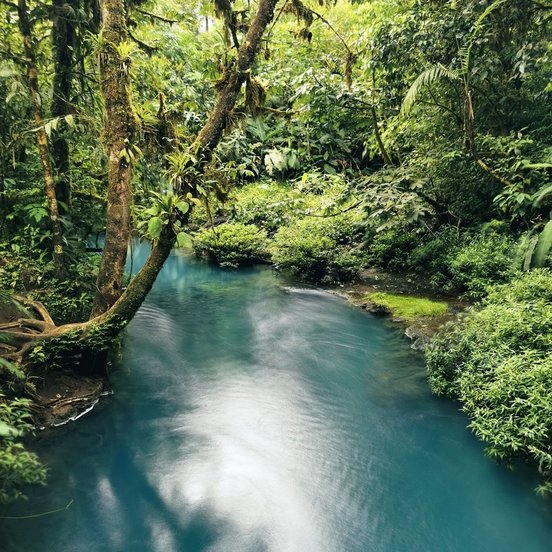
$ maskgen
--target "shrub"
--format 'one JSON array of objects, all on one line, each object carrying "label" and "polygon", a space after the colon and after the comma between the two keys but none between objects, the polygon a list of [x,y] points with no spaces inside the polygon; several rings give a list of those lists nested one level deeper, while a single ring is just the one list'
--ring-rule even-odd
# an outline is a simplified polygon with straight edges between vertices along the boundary
[{"label": "shrub", "polygon": [[472,420],[470,426],[479,437],[489,444],[487,451],[492,458],[509,461],[517,457],[534,460],[543,478],[539,491],[552,493],[552,272],[545,270],[535,270],[508,284],[496,286],[491,290],[481,309],[468,315],[462,324],[446,328],[432,343],[426,352],[430,384],[434,392],[458,398]]},{"label": "shrub", "polygon": [[414,271],[420,274],[427,275],[432,286],[438,288],[445,290],[450,290],[454,287],[452,283],[452,275],[450,269],[450,258],[457,250],[465,240],[456,227],[447,226],[444,227],[430,239],[416,246],[409,257],[408,264]]},{"label": "shrub", "polygon": [[197,256],[205,256],[223,266],[235,267],[255,263],[266,259],[266,249],[267,241],[265,232],[255,225],[251,224],[236,223],[225,223],[213,228],[206,228],[196,233],[193,239],[193,246]]},{"label": "shrub", "polygon": [[409,230],[404,228],[396,227],[376,234],[368,247],[368,260],[370,264],[388,269],[394,271],[404,271],[409,265],[409,259],[412,251],[420,242],[420,237]]},{"label": "shrub", "polygon": [[0,504],[6,504],[24,496],[22,492],[22,487],[32,484],[44,484],[46,476],[46,471],[44,467],[39,461],[36,455],[26,450],[18,440],[25,434],[32,430],[32,426],[29,421],[31,415],[29,409],[31,401],[24,399],[8,399],[0,392]]},{"label": "shrub", "polygon": [[516,273],[515,262],[515,249],[513,240],[507,236],[490,231],[475,236],[464,245],[453,251],[449,257],[450,269],[453,284],[462,291],[466,291],[472,297],[482,297],[489,286],[494,284],[506,282],[513,278]]},{"label": "shrub", "polygon": [[340,283],[354,279],[365,262],[364,256],[355,247],[355,242],[360,240],[362,232],[355,215],[348,213],[337,217],[325,218],[310,218],[294,221],[291,225],[281,228],[275,235],[270,247],[273,262],[280,268],[305,281],[325,284]]},{"label": "shrub", "polygon": [[288,224],[296,216],[298,211],[304,207],[305,199],[300,193],[283,184],[272,182],[263,182],[247,185],[236,191],[234,196],[235,202],[231,217],[233,221],[245,224],[255,224],[270,233],[274,232],[281,226]]}]

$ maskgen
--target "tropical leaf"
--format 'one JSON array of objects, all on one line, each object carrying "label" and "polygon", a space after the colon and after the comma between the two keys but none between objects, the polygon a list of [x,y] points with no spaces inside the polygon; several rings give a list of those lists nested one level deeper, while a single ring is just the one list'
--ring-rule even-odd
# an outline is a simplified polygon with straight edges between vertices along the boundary
[{"label": "tropical leaf", "polygon": [[155,240],[160,236],[163,225],[162,220],[158,217],[152,217],[148,223],[148,232],[151,238]]},{"label": "tropical leaf", "polygon": [[436,82],[445,78],[452,81],[456,81],[460,79],[460,75],[456,70],[446,67],[440,63],[429,68],[420,74],[412,84],[403,101],[401,108],[401,116],[405,116],[409,114],[416,101],[419,94],[423,87],[428,86]]},{"label": "tropical leaf", "polygon": [[552,247],[552,219],[546,225],[541,233],[540,233],[533,257],[532,262],[532,267],[543,267],[545,263],[547,257]]},{"label": "tropical leaf", "polygon": [[544,198],[550,195],[552,195],[552,185],[549,185],[544,188],[540,190],[534,195],[533,200],[535,206],[539,206],[539,205]]},{"label": "tropical leaf", "polygon": [[476,21],[468,41],[466,45],[459,49],[459,57],[461,62],[462,72],[463,76],[467,76],[469,71],[471,60],[471,53],[477,34],[482,27],[485,20],[491,13],[507,0],[497,0],[486,8],[484,11]]},{"label": "tropical leaf", "polygon": [[539,240],[539,235],[535,236],[532,236],[528,243],[527,247],[523,265],[523,271],[528,271],[531,267],[534,252],[536,247]]}]

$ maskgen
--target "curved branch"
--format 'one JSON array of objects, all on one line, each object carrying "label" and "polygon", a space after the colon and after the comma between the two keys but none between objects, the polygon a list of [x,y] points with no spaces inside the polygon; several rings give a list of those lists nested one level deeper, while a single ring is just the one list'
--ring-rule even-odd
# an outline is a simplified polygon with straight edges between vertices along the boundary
[{"label": "curved branch", "polygon": [[171,19],[158,15],[149,12],[141,9],[137,7],[134,7],[135,11],[152,19],[158,20],[165,23],[174,24],[179,23],[179,20]]}]

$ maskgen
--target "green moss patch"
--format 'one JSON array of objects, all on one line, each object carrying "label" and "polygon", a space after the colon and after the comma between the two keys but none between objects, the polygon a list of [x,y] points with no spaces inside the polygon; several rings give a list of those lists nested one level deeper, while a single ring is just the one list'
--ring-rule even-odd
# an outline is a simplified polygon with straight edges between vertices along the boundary
[{"label": "green moss patch", "polygon": [[448,312],[448,306],[446,302],[433,301],[429,299],[404,295],[398,295],[380,292],[366,294],[365,299],[376,307],[387,310],[394,316],[409,320],[420,318],[426,318],[444,315]]}]

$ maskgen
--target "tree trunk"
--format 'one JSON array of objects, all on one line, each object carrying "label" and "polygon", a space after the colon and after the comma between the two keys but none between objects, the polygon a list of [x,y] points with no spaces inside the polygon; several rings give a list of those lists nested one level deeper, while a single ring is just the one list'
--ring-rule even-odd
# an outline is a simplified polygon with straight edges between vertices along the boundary
[{"label": "tree trunk", "polygon": [[121,295],[128,244],[131,235],[130,220],[130,211],[132,200],[131,182],[133,170],[130,154],[136,128],[136,122],[132,107],[130,91],[130,59],[122,57],[117,49],[120,44],[128,39],[125,8],[123,0],[102,0],[101,7],[104,45],[100,54],[101,87],[105,102],[105,137],[108,159],[108,181],[107,214],[105,244],[97,282],[97,291],[91,315],[93,318],[107,311]]},{"label": "tree trunk", "polygon": [[234,107],[243,84],[250,73],[252,65],[260,48],[262,36],[273,17],[275,6],[279,0],[259,0],[257,11],[251,23],[244,40],[239,49],[236,67],[228,68],[224,76],[224,83],[219,95],[215,106],[207,122],[198,135],[195,144],[200,159],[209,160],[214,149],[217,145],[228,122],[228,118]]},{"label": "tree trunk", "polygon": [[154,283],[158,274],[171,251],[175,241],[175,235],[169,224],[153,246],[146,262],[121,296],[108,311],[87,322],[56,326],[41,304],[20,298],[32,306],[41,319],[20,319],[14,322],[0,324],[0,332],[10,336],[16,350],[1,354],[5,359],[25,365],[29,354],[37,344],[44,344],[47,352],[56,351],[50,354],[73,356],[78,352],[89,351],[99,352],[107,350],[115,338],[134,316],[146,297]]},{"label": "tree trunk", "polygon": [[[70,103],[72,92],[73,66],[73,55],[75,44],[75,22],[66,6],[70,6],[67,0],[53,0],[52,21],[52,38],[54,58],[53,94],[51,110],[52,117],[63,117],[71,113]],[[65,206],[69,207],[71,202],[71,187],[69,177],[69,145],[65,136],[61,132],[56,134],[52,142],[53,163],[56,169],[56,194],[59,202],[65,204],[60,206],[60,213],[64,211]]]},{"label": "tree trunk", "polygon": [[45,188],[48,204],[50,222],[52,234],[54,269],[56,277],[61,278],[65,275],[65,267],[62,228],[60,219],[53,172],[49,154],[48,137],[45,128],[38,79],[38,74],[35,51],[32,34],[32,25],[27,12],[26,0],[18,0],[18,23],[20,32],[22,36],[27,73],[33,108],[35,121],[37,128],[36,137],[40,160],[42,165]]},{"label": "tree trunk", "polygon": [[[87,322],[56,327],[46,313],[40,313],[42,320],[21,320],[0,326],[0,330],[20,341],[17,350],[2,354],[5,358],[24,365],[36,342],[44,344],[46,351],[54,351],[58,354],[73,355],[77,352],[100,352],[108,349],[113,340],[133,317],[146,297],[174,244],[176,237],[170,224],[165,226],[159,238],[154,244],[145,265],[131,281],[125,291],[105,307],[105,302],[96,310],[96,314]],[[116,79],[124,76],[124,64],[116,54],[110,40],[108,56],[104,51],[102,63],[102,84],[107,109],[106,134],[110,157],[107,228],[112,230],[110,245],[106,244],[102,260],[105,282],[115,282],[114,274],[120,270],[121,282],[129,234],[124,234],[124,256],[120,243],[116,241],[118,221],[125,221],[128,230],[128,211],[130,207],[130,186],[131,166],[120,158],[120,152],[134,132],[128,84],[128,73],[122,81]],[[203,153],[203,158],[210,156],[221,137],[229,114],[234,107],[241,87],[259,49],[262,35],[272,17],[277,0],[260,0],[259,6],[238,55],[238,70],[233,70],[233,77],[220,92],[215,109],[196,140]],[[125,28],[123,7],[119,0],[105,0],[101,10],[104,15],[104,29],[110,28],[110,38],[120,41],[121,35],[115,36],[114,28]],[[124,194],[124,198],[116,197],[118,191]],[[116,12],[114,18],[110,12],[113,8]]]},{"label": "tree trunk", "polygon": [[376,139],[377,144],[385,164],[389,166],[393,166],[394,164],[392,160],[385,147],[379,128],[377,113],[375,107],[372,105],[370,108],[374,130],[374,134]]}]

